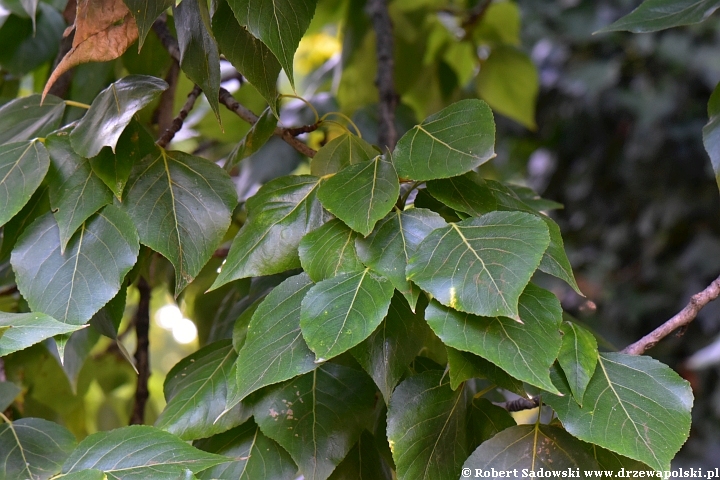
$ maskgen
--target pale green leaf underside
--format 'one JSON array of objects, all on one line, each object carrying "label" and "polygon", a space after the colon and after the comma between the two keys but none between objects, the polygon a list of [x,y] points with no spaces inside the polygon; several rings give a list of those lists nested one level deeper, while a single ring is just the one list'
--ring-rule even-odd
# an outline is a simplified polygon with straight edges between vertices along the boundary
[{"label": "pale green leaf underside", "polygon": [[0,357],[5,356],[33,345],[53,336],[73,332],[83,327],[81,326],[62,323],[49,316],[39,313],[8,313],[0,312],[0,330],[4,327],[10,327],[0,337]]}]

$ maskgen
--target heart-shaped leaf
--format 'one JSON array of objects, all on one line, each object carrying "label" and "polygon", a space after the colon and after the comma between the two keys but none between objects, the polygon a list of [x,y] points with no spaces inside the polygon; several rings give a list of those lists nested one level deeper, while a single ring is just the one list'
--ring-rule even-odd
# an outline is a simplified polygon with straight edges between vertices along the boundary
[{"label": "heart-shaped leaf", "polygon": [[101,470],[110,478],[126,479],[133,478],[187,478],[184,473],[188,470],[195,473],[231,460],[226,457],[201,451],[186,443],[174,435],[150,426],[136,425],[103,432],[99,432],[88,436],[80,443],[63,465],[62,473],[67,474],[89,469]]},{"label": "heart-shaped leaf", "polygon": [[318,176],[323,176],[337,173],[345,167],[363,162],[368,161],[375,157],[378,153],[372,146],[358,136],[348,133],[343,133],[326,144],[319,149],[311,161],[311,174]]},{"label": "heart-shaped leaf", "polygon": [[582,406],[586,388],[596,368],[599,355],[596,338],[587,330],[574,323],[564,321],[560,327],[563,334],[561,348],[558,354],[558,362],[565,374],[568,384],[577,403]]},{"label": "heart-shaped leaf", "polygon": [[70,140],[73,148],[81,157],[92,158],[99,154],[103,146],[109,146],[114,150],[117,142],[123,131],[136,113],[160,95],[169,86],[162,80],[152,76],[136,75],[129,75],[113,83],[97,95],[93,101],[89,110],[82,118],[70,134]]},{"label": "heart-shaped leaf", "polygon": [[352,273],[345,273],[321,282],[310,289],[302,302],[300,323],[304,339],[319,359],[328,359],[343,353],[364,340],[376,329],[387,313],[394,290],[391,283],[387,279],[377,277],[367,269]]},{"label": "heart-shaped leaf", "polygon": [[162,150],[157,155],[145,157],[134,169],[128,184],[123,206],[137,227],[141,242],[169,259],[175,267],[175,292],[179,293],[197,275],[219,245],[229,226],[231,213],[237,202],[235,187],[228,174],[222,169],[210,161],[180,152]]},{"label": "heart-shaped leaf", "polygon": [[521,323],[506,317],[480,317],[464,313],[442,306],[437,301],[432,301],[426,310],[426,319],[430,326],[445,344],[456,349],[473,353],[488,360],[518,379],[552,392],[558,392],[550,379],[549,370],[557,357],[561,344],[559,329],[562,318],[562,311],[559,301],[552,293],[530,284],[525,290],[520,298],[520,315]]},{"label": "heart-shaped leaf", "polygon": [[720,7],[720,1],[716,0],[646,0],[629,14],[621,18],[612,24],[598,31],[600,32],[623,31],[630,31],[636,33],[646,33],[684,25],[688,25],[701,22],[707,18]]},{"label": "heart-shaped leaf", "polygon": [[81,225],[92,215],[105,205],[112,203],[112,193],[99,177],[95,175],[88,160],[77,155],[72,148],[66,131],[48,137],[45,144],[51,161],[51,165],[48,173],[50,202],[59,228],[61,252],[65,249],[69,240]]},{"label": "heart-shaped leaf", "polygon": [[356,242],[358,254],[363,263],[384,276],[390,280],[394,287],[404,295],[413,310],[414,310],[421,290],[405,278],[408,260],[415,252],[418,246],[433,230],[448,226],[441,216],[430,210],[419,208],[414,208],[401,212],[395,211],[382,221],[371,235],[364,239],[360,238]]},{"label": "heart-shaped leaf", "polygon": [[325,480],[344,458],[358,439],[372,414],[375,401],[375,389],[373,383],[363,372],[337,364],[326,363],[312,372],[265,391],[253,406],[254,417],[263,433],[277,442],[288,451],[306,480]]},{"label": "heart-shaped leaf", "polygon": [[348,166],[321,184],[318,193],[318,197],[325,208],[343,221],[354,230],[359,232],[366,236],[372,231],[376,223],[390,211],[397,200],[399,193],[399,181],[393,165],[379,155],[371,161]]},{"label": "heart-shaped leaf", "polygon": [[139,38],[138,52],[142,48],[144,41],[154,22],[163,12],[175,4],[174,0],[123,0],[129,9],[136,22],[138,30],[138,40]]},{"label": "heart-shaped leaf", "polygon": [[520,212],[492,212],[477,218],[472,218],[434,231],[419,245],[415,254],[410,258],[406,277],[433,295],[440,303],[458,310],[484,316],[505,316],[518,319],[518,300],[540,262],[550,240],[546,224],[537,216]]},{"label": "heart-shaped leaf", "polygon": [[316,197],[319,178],[308,176],[285,176],[264,184],[257,193],[247,201],[248,219],[232,243],[227,259],[211,289],[214,289],[231,281],[247,277],[273,274],[300,267],[300,263],[297,250],[303,236],[323,224],[323,210]]},{"label": "heart-shaped leaf", "polygon": [[304,236],[299,245],[299,253],[301,265],[313,281],[318,282],[325,279],[330,278],[342,273],[355,272],[364,269],[355,249],[355,242],[357,234],[338,219],[334,219]]},{"label": "heart-shaped leaf", "polygon": [[70,325],[59,322],[50,316],[39,313],[8,313],[0,312],[0,328],[9,327],[0,338],[0,357],[5,356],[33,345],[53,336],[73,332],[83,327],[79,325]]},{"label": "heart-shaped leaf", "polygon": [[64,100],[49,94],[42,102],[40,95],[32,95],[16,99],[0,107],[0,145],[13,142],[27,141],[39,137],[44,137],[59,127],[65,108]]},{"label": "heart-shaped leaf", "polygon": [[230,376],[230,370],[237,357],[229,340],[223,340],[206,346],[176,364],[166,377],[164,389],[167,404],[155,423],[156,427],[170,432],[185,440],[204,438],[226,431],[243,422],[249,417],[250,413],[247,409],[240,406],[228,414],[218,418],[226,409],[226,402],[228,383],[233,380]]},{"label": "heart-shaped leaf", "polygon": [[495,125],[490,107],[483,101],[472,99],[457,102],[432,115],[406,133],[398,142],[393,155],[393,162],[400,177],[421,181],[457,176],[475,168],[494,157]]},{"label": "heart-shaped leaf", "polygon": [[109,205],[86,221],[70,240],[64,253],[60,253],[59,229],[53,216],[49,213],[41,217],[26,229],[13,250],[11,260],[20,292],[34,311],[46,313],[61,322],[76,325],[84,324],[104,305],[117,294],[126,275],[135,264],[139,250],[137,233],[130,219],[116,207]]},{"label": "heart-shaped leaf", "polygon": [[314,356],[303,340],[300,328],[300,309],[302,300],[313,284],[307,276],[302,274],[288,279],[276,287],[259,305],[252,317],[247,332],[247,337],[238,357],[236,376],[236,387],[228,397],[227,408],[232,407],[251,393],[265,386],[280,382],[310,371],[318,366],[314,362]]},{"label": "heart-shaped leaf", "polygon": [[670,462],[687,438],[690,426],[693,397],[690,385],[667,366],[649,357],[628,355],[617,353],[602,353],[599,357],[597,366],[585,392],[585,398],[593,398],[592,402],[584,402],[582,407],[575,402],[569,389],[560,376],[555,383],[565,396],[544,395],[542,400],[553,408],[569,433],[585,441],[594,443],[617,453],[643,462],[656,470],[669,470]]},{"label": "heart-shaped leaf", "polygon": [[12,143],[0,146],[0,225],[4,224],[17,214],[29,200],[44,178],[48,170],[50,162],[48,154],[43,144],[37,141]]},{"label": "heart-shaped leaf", "polygon": [[0,449],[3,453],[0,457],[0,470],[6,479],[47,479],[59,472],[63,463],[77,445],[74,435],[64,427],[49,421],[37,418],[23,418],[12,422],[0,424]]},{"label": "heart-shaped leaf", "polygon": [[194,446],[201,450],[226,456],[236,460],[207,469],[198,475],[199,479],[215,480],[294,479],[297,475],[297,467],[287,452],[274,441],[265,436],[252,419],[242,425],[224,433],[195,442]]},{"label": "heart-shaped leaf", "polygon": [[240,25],[246,27],[252,35],[262,41],[273,53],[285,71],[290,81],[291,85],[294,89],[293,61],[294,55],[301,39],[310,24],[314,14],[317,0],[227,0],[231,7]]}]

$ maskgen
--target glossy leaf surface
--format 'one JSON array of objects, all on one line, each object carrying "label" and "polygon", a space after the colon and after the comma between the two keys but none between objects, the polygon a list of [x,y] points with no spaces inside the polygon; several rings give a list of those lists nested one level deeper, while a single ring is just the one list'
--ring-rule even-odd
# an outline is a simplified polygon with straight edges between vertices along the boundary
[{"label": "glossy leaf surface", "polygon": [[49,157],[44,145],[37,141],[12,143],[0,146],[0,225],[4,224],[22,209],[39,186],[48,170],[50,162]]},{"label": "glossy leaf surface", "polygon": [[65,108],[64,100],[49,94],[41,103],[41,95],[32,95],[16,99],[0,107],[0,145],[15,142],[26,141],[38,137],[44,137],[59,127]]},{"label": "glossy leaf surface", "polygon": [[299,253],[301,265],[313,281],[318,282],[335,276],[342,273],[356,272],[365,268],[358,257],[355,246],[357,234],[338,219],[334,219],[304,236],[299,245]]}]

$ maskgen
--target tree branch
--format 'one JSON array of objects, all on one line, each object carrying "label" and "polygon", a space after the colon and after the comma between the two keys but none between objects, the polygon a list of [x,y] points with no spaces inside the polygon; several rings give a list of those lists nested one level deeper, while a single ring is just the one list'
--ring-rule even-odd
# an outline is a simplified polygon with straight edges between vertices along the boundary
[{"label": "tree branch", "polygon": [[148,382],[150,374],[149,357],[149,317],[151,290],[146,280],[141,276],[138,281],[137,287],[139,292],[139,300],[137,309],[133,321],[135,325],[137,340],[137,345],[135,355],[136,366],[138,375],[134,406],[130,420],[130,425],[138,425],[144,423],[144,418],[145,406],[149,395],[148,386]]},{"label": "tree branch", "polygon": [[533,409],[540,405],[540,396],[535,396],[531,398],[527,398],[521,397],[517,399],[497,404],[496,405],[501,407],[510,412],[516,412]]},{"label": "tree branch", "polygon": [[394,87],[394,50],[393,27],[388,8],[388,0],[368,0],[367,9],[371,17],[376,36],[376,45],[378,65],[376,81],[375,81],[379,94],[379,124],[378,143],[389,150],[393,150],[397,141],[397,132],[395,126],[395,112],[398,102],[398,96]]},{"label": "tree branch", "polygon": [[194,87],[188,95],[186,102],[176,117],[172,121],[170,125],[156,142],[158,146],[165,148],[174,137],[177,132],[182,128],[184,121],[194,106],[195,103],[202,91],[199,86],[195,85]]},{"label": "tree branch", "polygon": [[633,355],[641,355],[647,350],[653,347],[661,340],[677,329],[684,327],[694,320],[703,307],[720,296],[720,277],[718,277],[706,288],[702,291],[692,296],[690,302],[679,312],[656,329],[639,340],[623,349],[622,353]]}]

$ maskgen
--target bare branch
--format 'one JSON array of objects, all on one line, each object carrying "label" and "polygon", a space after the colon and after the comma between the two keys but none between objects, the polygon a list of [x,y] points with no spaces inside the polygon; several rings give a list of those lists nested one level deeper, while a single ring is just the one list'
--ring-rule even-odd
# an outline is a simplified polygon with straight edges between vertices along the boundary
[{"label": "bare branch", "polygon": [[184,121],[194,106],[197,99],[202,91],[199,86],[195,85],[193,89],[189,94],[186,102],[176,117],[173,119],[171,124],[165,131],[157,141],[156,144],[161,147],[165,148],[174,137],[177,132],[181,129]]},{"label": "bare branch", "polygon": [[678,313],[653,331],[636,342],[623,349],[622,353],[633,355],[641,355],[647,350],[653,347],[661,340],[677,329],[683,328],[693,321],[703,307],[720,296],[720,277],[718,277],[706,288],[702,291],[692,296],[690,302]]},{"label": "bare branch", "polygon": [[380,146],[393,150],[397,141],[397,132],[395,126],[395,112],[398,102],[398,96],[394,87],[394,50],[393,27],[388,8],[388,0],[368,0],[367,9],[371,17],[376,36],[378,67],[376,81],[379,93],[379,127],[378,142]]},{"label": "bare branch", "polygon": [[148,386],[148,382],[150,374],[149,355],[149,317],[151,290],[146,280],[141,276],[138,281],[137,287],[139,292],[139,300],[137,310],[134,316],[134,321],[137,340],[137,344],[135,358],[138,375],[134,406],[130,420],[130,425],[144,424],[144,418],[145,406],[149,395]]}]

